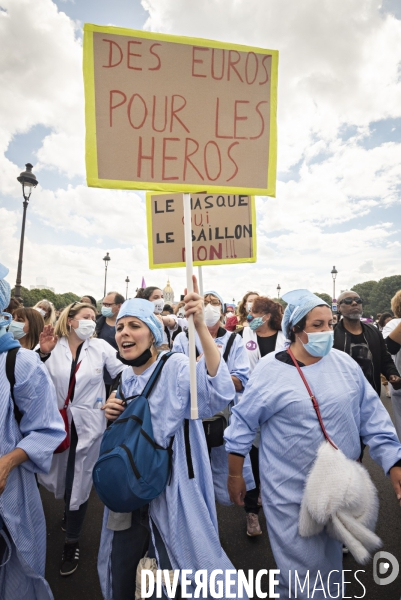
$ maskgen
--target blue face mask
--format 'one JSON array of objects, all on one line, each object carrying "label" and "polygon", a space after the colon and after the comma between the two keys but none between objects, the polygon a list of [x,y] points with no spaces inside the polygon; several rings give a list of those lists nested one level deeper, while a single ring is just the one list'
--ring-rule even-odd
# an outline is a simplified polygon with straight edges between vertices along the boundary
[{"label": "blue face mask", "polygon": [[316,357],[323,357],[327,355],[333,347],[334,337],[334,331],[323,331],[325,332],[312,333],[308,333],[304,332],[308,337],[308,342],[303,345],[305,349],[311,356]]},{"label": "blue face mask", "polygon": [[[11,323],[13,319],[11,314],[6,312],[0,312],[0,337],[7,333],[7,328]],[[7,317],[9,318],[4,318]]]},{"label": "blue face mask", "polygon": [[26,333],[23,329],[25,325],[26,324],[22,322],[18,322],[13,320],[8,329],[9,333],[12,333],[14,339],[18,340],[25,336],[27,334]]},{"label": "blue face mask", "polygon": [[264,320],[263,322],[263,317],[256,317],[249,321],[249,327],[254,331],[261,327],[265,322]]},{"label": "blue face mask", "polygon": [[111,307],[102,307],[101,310],[102,317],[103,316],[107,318],[108,317],[114,317],[113,312]]}]

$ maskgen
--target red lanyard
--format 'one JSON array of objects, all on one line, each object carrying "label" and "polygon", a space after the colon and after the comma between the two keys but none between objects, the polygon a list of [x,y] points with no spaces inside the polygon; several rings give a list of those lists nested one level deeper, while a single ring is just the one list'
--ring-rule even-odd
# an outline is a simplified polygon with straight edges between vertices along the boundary
[{"label": "red lanyard", "polygon": [[310,388],[308,383],[292,352],[290,347],[286,350],[290,356],[302,379],[306,387],[313,404],[315,410],[324,436],[327,441],[336,449],[339,449],[330,438],[327,433],[324,425],[317,400]]}]

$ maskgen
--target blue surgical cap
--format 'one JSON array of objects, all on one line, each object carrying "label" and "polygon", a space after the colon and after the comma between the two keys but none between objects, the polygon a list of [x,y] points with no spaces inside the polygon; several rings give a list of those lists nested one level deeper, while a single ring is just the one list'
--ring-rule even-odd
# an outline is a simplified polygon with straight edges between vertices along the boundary
[{"label": "blue surgical cap", "polygon": [[208,291],[204,293],[204,297],[211,294],[218,298],[222,305],[223,314],[225,311],[225,304],[221,296],[215,291]]},{"label": "blue surgical cap", "polygon": [[7,275],[10,270],[0,263],[0,312],[4,310],[8,306],[10,302],[11,292],[10,284],[6,281],[4,279]]},{"label": "blue surgical cap", "polygon": [[283,295],[282,298],[287,304],[283,317],[282,324],[282,330],[288,339],[291,328],[295,325],[309,312],[318,305],[323,305],[330,306],[320,298],[308,290],[304,289],[297,289],[299,290],[294,290]]},{"label": "blue surgical cap", "polygon": [[119,311],[116,322],[123,317],[132,316],[136,317],[148,326],[154,337],[156,346],[160,346],[163,341],[163,326],[161,322],[154,313],[154,304],[148,300],[137,298],[125,300]]}]

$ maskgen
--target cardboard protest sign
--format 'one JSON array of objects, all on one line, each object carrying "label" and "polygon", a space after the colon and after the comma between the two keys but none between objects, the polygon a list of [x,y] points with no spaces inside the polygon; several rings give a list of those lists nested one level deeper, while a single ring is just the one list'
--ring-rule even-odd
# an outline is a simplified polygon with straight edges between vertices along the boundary
[{"label": "cardboard protest sign", "polygon": [[205,40],[87,24],[84,28],[84,69],[86,112],[86,164],[88,185],[96,187],[170,191],[275,195],[276,175],[276,124],[278,51]]},{"label": "cardboard protest sign", "polygon": [[[244,195],[226,194],[191,194],[191,219],[193,264],[198,266],[223,264],[256,262],[256,221],[254,197]],[[185,266],[186,261],[184,237],[184,215],[182,194],[146,193],[149,263],[150,269]]]}]

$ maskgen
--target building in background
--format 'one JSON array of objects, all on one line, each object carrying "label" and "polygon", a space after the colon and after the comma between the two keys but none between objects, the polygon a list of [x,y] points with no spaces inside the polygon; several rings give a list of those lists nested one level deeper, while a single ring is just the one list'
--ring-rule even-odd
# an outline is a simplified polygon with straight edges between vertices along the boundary
[{"label": "building in background", "polygon": [[170,284],[170,282],[168,279],[166,287],[163,289],[164,303],[172,305],[174,302],[174,292]]},{"label": "building in background", "polygon": [[40,289],[44,289],[49,290],[53,292],[55,292],[55,290],[53,287],[49,287],[47,284],[47,279],[38,277],[37,279],[36,277],[36,285],[32,285],[30,286],[30,290]]}]

